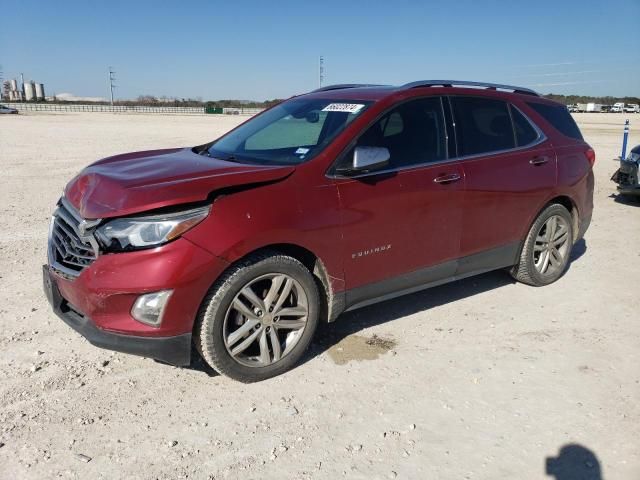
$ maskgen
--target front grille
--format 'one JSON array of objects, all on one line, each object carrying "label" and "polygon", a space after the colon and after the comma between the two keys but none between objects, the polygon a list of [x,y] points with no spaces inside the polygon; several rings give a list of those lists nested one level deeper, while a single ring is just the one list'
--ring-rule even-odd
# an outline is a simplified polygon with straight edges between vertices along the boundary
[{"label": "front grille", "polygon": [[50,233],[49,246],[50,263],[52,267],[69,276],[76,276],[96,259],[99,253],[97,243],[89,229],[100,221],[84,221],[77,211],[66,201],[62,199],[53,215]]},{"label": "front grille", "polygon": [[627,186],[627,185],[634,186],[638,183],[638,165],[632,162],[621,162],[621,166],[619,170],[618,178],[618,182],[620,185]]}]

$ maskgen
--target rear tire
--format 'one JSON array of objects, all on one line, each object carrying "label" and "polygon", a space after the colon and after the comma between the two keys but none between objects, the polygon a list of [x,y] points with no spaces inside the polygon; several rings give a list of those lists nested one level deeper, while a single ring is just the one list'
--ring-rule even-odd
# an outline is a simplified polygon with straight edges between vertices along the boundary
[{"label": "rear tire", "polygon": [[195,346],[205,361],[217,372],[244,383],[260,381],[282,374],[296,365],[309,345],[318,324],[320,300],[317,287],[312,275],[304,265],[294,258],[274,252],[268,252],[251,256],[232,267],[215,283],[202,303],[194,330]]},{"label": "rear tire", "polygon": [[573,219],[570,212],[561,204],[552,204],[545,208],[536,219],[528,233],[522,249],[519,261],[511,270],[511,275],[517,280],[523,283],[534,286],[543,286],[555,282],[564,274],[568,265],[574,239],[573,224]]}]

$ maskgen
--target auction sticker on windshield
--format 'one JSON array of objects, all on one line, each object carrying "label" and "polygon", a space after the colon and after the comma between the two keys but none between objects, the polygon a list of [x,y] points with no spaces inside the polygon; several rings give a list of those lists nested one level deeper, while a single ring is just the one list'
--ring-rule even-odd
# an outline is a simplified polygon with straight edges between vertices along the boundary
[{"label": "auction sticker on windshield", "polygon": [[339,112],[352,113],[354,114],[360,111],[365,105],[363,104],[338,103],[337,103],[331,103],[322,109],[322,111],[329,112]]}]

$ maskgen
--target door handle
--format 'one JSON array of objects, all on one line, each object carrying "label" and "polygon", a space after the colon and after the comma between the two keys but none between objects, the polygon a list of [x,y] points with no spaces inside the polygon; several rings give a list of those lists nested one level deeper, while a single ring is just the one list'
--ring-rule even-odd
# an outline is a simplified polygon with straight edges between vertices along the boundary
[{"label": "door handle", "polygon": [[436,183],[443,184],[447,184],[455,182],[460,180],[461,176],[457,173],[453,173],[453,174],[442,175],[437,177],[432,180]]},{"label": "door handle", "polygon": [[536,157],[529,160],[529,162],[530,164],[535,166],[542,165],[548,162],[548,157],[544,156],[540,157]]}]

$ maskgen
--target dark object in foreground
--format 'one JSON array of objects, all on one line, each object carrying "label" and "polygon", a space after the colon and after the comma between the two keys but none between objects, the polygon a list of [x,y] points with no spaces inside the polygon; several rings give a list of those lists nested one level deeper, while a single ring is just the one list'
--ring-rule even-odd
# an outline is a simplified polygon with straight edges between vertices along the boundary
[{"label": "dark object in foreground", "polygon": [[615,172],[611,178],[611,180],[618,184],[617,190],[623,195],[636,196],[640,196],[640,185],[638,173],[640,165],[640,145],[638,145],[632,149],[626,159],[620,159],[620,168]]},{"label": "dark object in foreground", "polygon": [[545,472],[548,476],[552,476],[557,480],[602,480],[601,468],[597,456],[590,450],[578,444],[569,444],[562,447],[557,457],[547,457],[545,465]]}]

